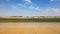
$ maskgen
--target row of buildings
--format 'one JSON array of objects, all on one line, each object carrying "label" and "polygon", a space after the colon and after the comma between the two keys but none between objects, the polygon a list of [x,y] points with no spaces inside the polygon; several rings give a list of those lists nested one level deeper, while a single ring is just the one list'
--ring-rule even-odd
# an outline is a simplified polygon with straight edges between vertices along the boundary
[{"label": "row of buildings", "polygon": [[0,16],[0,18],[60,18],[60,16]]}]

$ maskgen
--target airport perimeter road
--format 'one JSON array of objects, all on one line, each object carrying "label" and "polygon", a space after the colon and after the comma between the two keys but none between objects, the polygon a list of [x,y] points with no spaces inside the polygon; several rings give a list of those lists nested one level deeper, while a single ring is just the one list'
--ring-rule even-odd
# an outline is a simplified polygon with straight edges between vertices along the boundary
[{"label": "airport perimeter road", "polygon": [[48,22],[50,23],[0,23],[0,34],[60,34],[60,23],[56,23],[50,22],[52,23]]}]

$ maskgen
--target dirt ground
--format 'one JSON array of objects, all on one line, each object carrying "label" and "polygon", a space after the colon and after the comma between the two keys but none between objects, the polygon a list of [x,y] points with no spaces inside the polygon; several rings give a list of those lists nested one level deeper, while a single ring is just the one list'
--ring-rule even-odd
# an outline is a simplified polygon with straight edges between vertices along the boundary
[{"label": "dirt ground", "polygon": [[52,23],[0,23],[0,34],[60,34],[60,23],[56,23],[50,22]]}]

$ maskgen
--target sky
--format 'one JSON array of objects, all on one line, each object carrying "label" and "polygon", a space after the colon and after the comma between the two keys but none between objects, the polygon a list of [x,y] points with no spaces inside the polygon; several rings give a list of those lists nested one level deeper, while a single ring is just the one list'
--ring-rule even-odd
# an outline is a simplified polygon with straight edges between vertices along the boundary
[{"label": "sky", "polygon": [[0,0],[0,16],[60,16],[60,0]]}]

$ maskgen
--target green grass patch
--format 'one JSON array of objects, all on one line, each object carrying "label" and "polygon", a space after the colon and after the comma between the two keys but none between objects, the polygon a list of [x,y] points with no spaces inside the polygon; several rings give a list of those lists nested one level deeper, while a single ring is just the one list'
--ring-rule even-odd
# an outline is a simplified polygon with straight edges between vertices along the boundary
[{"label": "green grass patch", "polygon": [[18,18],[12,19],[14,18],[0,18],[0,22],[60,22],[60,18],[29,18],[23,19],[25,18],[22,19]]}]

